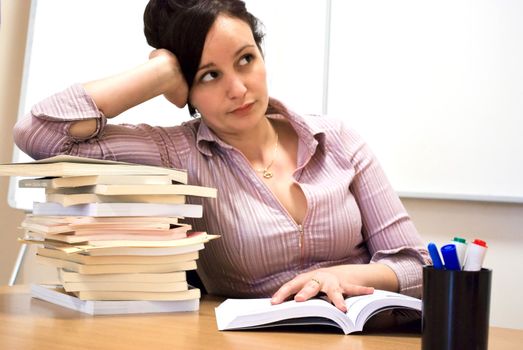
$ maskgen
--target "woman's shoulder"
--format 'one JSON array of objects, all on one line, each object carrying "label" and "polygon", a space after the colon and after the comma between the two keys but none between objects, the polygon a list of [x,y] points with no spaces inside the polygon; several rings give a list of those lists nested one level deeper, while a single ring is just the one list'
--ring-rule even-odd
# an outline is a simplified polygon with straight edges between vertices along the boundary
[{"label": "woman's shoulder", "polygon": [[323,114],[306,113],[302,114],[295,114],[295,118],[299,119],[306,125],[315,133],[322,133],[326,135],[334,135],[338,137],[349,137],[351,138],[360,139],[359,133],[346,121],[341,118],[327,114]]},{"label": "woman's shoulder", "polygon": [[328,138],[341,138],[359,143],[363,141],[359,133],[344,119],[334,115],[302,112],[296,111],[276,99],[271,98],[268,111],[269,114],[278,115],[290,122],[299,134],[304,133],[311,134],[315,136],[323,134]]}]

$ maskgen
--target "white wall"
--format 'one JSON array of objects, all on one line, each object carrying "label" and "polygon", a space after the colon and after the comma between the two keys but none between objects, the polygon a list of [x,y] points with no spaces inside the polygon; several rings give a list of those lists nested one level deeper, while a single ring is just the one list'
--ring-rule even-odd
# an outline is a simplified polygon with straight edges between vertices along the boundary
[{"label": "white wall", "polygon": [[512,328],[523,329],[523,299],[521,295],[523,268],[523,204],[506,204],[487,202],[475,202],[440,200],[403,199],[403,202],[414,221],[422,237],[426,242],[445,243],[454,236],[465,237],[469,239],[480,238],[485,240],[489,244],[488,252],[485,259],[484,266],[493,270],[493,275],[491,299],[491,325]]},{"label": "white wall", "polygon": [[[25,42],[29,4],[29,0],[1,0],[0,51],[0,161],[3,163],[11,161],[13,144],[11,131],[17,117],[19,95],[24,53],[24,46],[20,44]],[[16,239],[21,233],[17,228],[23,217],[23,213],[8,206],[7,200],[8,184],[8,179],[0,176],[0,284],[6,284],[8,280],[18,252],[19,245]]]}]

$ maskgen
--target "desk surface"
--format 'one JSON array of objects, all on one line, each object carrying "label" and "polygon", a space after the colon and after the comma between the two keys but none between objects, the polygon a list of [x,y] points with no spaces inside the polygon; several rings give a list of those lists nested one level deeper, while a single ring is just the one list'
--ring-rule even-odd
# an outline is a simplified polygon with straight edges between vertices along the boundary
[{"label": "desk surface", "polygon": [[[202,299],[200,311],[188,313],[110,316],[89,316],[39,300],[31,299],[26,285],[14,287],[0,287],[0,349],[147,349],[151,350],[168,349],[258,349],[321,349],[358,349],[362,350],[385,349],[421,349],[421,338],[419,334],[406,332],[396,333],[376,333],[360,335],[344,335],[336,332],[293,330],[269,330],[222,332],[217,330],[214,314],[214,308],[221,300],[207,296]],[[505,350],[520,349],[523,342],[523,330],[514,330],[498,328],[491,328],[489,346],[491,350],[501,349]]]}]

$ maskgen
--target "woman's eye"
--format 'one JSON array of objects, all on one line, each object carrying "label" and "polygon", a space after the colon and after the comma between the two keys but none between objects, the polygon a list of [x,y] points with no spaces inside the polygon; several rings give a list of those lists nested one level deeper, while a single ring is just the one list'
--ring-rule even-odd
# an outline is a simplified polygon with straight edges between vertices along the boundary
[{"label": "woman's eye", "polygon": [[247,54],[240,58],[239,64],[243,66],[251,62],[254,58],[255,57],[251,54]]},{"label": "woman's eye", "polygon": [[208,82],[213,80],[217,78],[218,76],[218,72],[212,71],[210,71],[203,75],[200,80],[203,82]]}]

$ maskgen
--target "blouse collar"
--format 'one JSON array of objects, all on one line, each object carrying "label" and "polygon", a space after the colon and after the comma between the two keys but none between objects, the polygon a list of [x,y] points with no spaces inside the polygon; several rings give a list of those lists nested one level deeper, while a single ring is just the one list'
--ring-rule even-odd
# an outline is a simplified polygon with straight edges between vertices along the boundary
[{"label": "blouse collar", "polygon": [[[269,103],[269,107],[267,111],[267,117],[273,119],[287,119],[297,134],[301,144],[306,147],[305,148],[311,157],[316,151],[318,144],[323,142],[324,138],[319,136],[326,131],[319,123],[309,122],[302,116],[290,110],[282,103],[278,99],[270,98]],[[203,154],[207,156],[212,156],[212,147],[216,146],[226,149],[234,148],[219,138],[204,122],[200,121],[197,128],[196,143],[197,149]],[[306,119],[314,118],[322,118],[319,116],[313,116]]]}]

